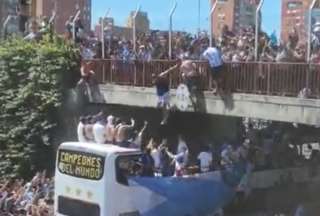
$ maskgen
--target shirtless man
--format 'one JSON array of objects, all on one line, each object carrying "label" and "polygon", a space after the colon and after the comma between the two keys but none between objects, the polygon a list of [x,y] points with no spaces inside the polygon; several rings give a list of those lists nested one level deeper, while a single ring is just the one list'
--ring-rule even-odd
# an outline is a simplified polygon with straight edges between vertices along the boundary
[{"label": "shirtless man", "polygon": [[135,124],[135,120],[133,119],[131,119],[131,124],[129,125],[127,124],[123,121],[118,124],[115,129],[115,140],[116,144],[122,147],[129,147],[130,143],[128,141],[130,129],[131,130],[134,128]]},{"label": "shirtless man", "polygon": [[181,75],[191,94],[199,88],[200,77],[200,73],[198,71],[196,67],[196,64],[190,60],[186,60],[184,61],[183,61],[180,67],[180,69]]},{"label": "shirtless man", "polygon": [[111,115],[107,117],[106,134],[106,141],[109,145],[110,144],[114,143],[115,135],[115,131],[114,116]]}]

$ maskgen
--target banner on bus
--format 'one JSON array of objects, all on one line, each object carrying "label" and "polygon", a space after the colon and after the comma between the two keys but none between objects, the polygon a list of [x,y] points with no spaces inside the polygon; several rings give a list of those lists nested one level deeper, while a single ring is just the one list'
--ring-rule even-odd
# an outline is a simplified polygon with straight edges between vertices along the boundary
[{"label": "banner on bus", "polygon": [[61,173],[64,174],[76,177],[81,178],[92,180],[99,180],[103,177],[104,167],[104,157],[102,156],[90,153],[81,152],[68,150],[60,150],[58,154],[58,168]]}]

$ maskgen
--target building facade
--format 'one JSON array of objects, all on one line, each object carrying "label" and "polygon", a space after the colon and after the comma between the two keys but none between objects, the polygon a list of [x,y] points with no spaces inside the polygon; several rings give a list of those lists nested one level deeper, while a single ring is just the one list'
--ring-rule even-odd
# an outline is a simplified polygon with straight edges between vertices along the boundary
[{"label": "building facade", "polygon": [[[137,31],[146,33],[149,32],[150,28],[150,23],[147,12],[145,12],[139,11],[136,17],[136,27]],[[129,28],[133,28],[133,17],[135,13],[136,12],[132,11],[129,16],[127,22],[127,27]]]},{"label": "building facade", "polygon": [[223,28],[225,25],[229,27],[229,29],[236,32],[243,28],[255,25],[255,15],[257,6],[260,1],[252,0],[212,0],[212,4],[218,1],[216,9],[213,15],[212,26],[213,24],[213,35],[216,37],[220,36]]},{"label": "building facade", "polygon": [[99,39],[97,40],[101,40],[102,35],[102,31],[101,26],[102,21],[104,21],[104,33],[105,39],[116,38],[120,40],[124,40],[129,41],[127,40],[132,40],[133,35],[133,31],[132,28],[129,27],[117,26],[114,24],[114,19],[110,17],[103,18],[101,18],[100,17],[99,22],[96,26],[95,24],[94,30],[95,36]]},{"label": "building facade", "polygon": [[282,7],[281,18],[282,22],[281,27],[281,40],[283,41],[287,41],[290,33],[294,28],[296,29],[299,35],[300,41],[306,41],[307,36],[308,24],[308,9],[312,1],[313,0],[282,0]]},{"label": "building facade", "polygon": [[44,17],[42,16],[50,17],[53,13],[54,9],[56,12],[56,16],[54,25],[56,32],[60,34],[64,33],[66,29],[65,25],[67,21],[71,16],[75,16],[78,10],[82,10],[81,11],[80,17],[83,25],[86,32],[90,32],[91,22],[91,0],[37,0],[36,3],[36,14],[35,12],[36,17]]}]

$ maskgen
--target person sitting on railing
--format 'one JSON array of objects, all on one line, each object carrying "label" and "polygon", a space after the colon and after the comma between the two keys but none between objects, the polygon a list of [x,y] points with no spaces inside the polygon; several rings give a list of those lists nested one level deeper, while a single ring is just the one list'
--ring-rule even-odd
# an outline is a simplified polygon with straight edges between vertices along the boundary
[{"label": "person sitting on railing", "polygon": [[224,64],[222,58],[221,53],[215,45],[211,46],[213,47],[208,47],[206,51],[203,54],[203,58],[207,60],[209,63],[210,68],[211,70],[211,74],[213,81],[213,93],[219,93],[221,86],[220,86],[222,82],[223,64]]}]

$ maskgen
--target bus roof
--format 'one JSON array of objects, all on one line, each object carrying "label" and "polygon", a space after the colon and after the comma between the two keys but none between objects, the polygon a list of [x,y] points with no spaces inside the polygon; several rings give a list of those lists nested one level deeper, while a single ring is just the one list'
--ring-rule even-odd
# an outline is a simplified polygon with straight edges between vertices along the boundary
[{"label": "bus roof", "polygon": [[87,143],[79,142],[65,142],[60,145],[59,149],[65,149],[69,150],[85,152],[90,153],[94,153],[105,156],[107,155],[121,153],[138,153],[142,152],[138,149],[133,149],[120,147],[116,145],[108,144]]}]

